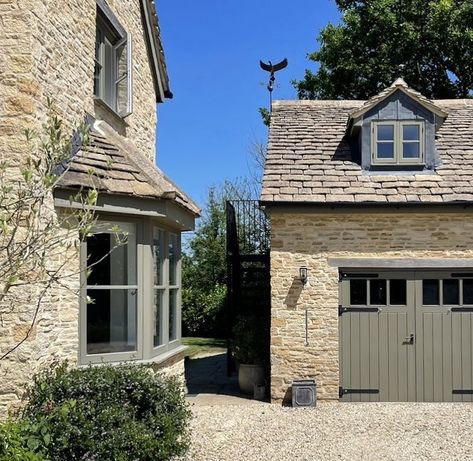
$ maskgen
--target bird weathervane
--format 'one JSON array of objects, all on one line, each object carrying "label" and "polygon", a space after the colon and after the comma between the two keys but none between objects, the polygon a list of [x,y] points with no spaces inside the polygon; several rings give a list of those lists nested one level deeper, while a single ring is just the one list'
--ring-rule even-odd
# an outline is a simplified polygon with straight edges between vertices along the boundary
[{"label": "bird weathervane", "polygon": [[271,61],[268,61],[268,63],[265,63],[260,60],[260,67],[264,70],[270,73],[269,81],[267,86],[270,96],[270,114],[272,109],[272,94],[274,87],[275,77],[275,73],[285,68],[288,64],[288,60],[286,58],[278,63],[273,65]]}]

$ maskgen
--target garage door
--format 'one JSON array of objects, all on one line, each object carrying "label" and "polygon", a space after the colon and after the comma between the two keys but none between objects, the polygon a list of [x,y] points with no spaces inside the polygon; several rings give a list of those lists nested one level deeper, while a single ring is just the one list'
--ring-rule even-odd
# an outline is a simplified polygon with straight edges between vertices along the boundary
[{"label": "garage door", "polygon": [[392,271],[340,271],[340,295],[339,318],[340,340],[340,398],[344,401],[473,401],[473,272],[435,271]]}]

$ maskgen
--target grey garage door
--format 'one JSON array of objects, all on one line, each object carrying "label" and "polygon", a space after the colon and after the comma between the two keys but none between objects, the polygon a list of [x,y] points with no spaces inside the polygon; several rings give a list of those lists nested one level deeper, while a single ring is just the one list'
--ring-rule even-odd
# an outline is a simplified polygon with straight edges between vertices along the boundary
[{"label": "grey garage door", "polygon": [[340,396],[343,401],[473,401],[473,272],[437,271],[392,271],[340,271],[340,296],[339,317],[340,339]]}]

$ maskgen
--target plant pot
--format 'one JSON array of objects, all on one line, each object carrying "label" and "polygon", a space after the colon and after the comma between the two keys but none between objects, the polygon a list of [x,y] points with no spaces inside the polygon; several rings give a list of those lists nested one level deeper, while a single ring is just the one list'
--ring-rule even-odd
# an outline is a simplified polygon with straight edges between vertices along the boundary
[{"label": "plant pot", "polygon": [[240,390],[242,393],[249,394],[253,394],[255,385],[260,385],[264,383],[264,379],[265,375],[263,366],[257,365],[243,364],[239,364],[238,379]]}]

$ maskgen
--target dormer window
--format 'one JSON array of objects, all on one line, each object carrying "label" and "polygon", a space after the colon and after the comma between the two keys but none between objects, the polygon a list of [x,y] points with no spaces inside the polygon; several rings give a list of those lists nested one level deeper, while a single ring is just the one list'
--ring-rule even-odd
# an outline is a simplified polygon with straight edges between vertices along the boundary
[{"label": "dormer window", "polygon": [[132,87],[131,70],[132,66],[131,55],[131,37],[120,24],[108,5],[101,0],[97,0],[96,40],[95,55],[94,88],[94,95],[122,118],[132,113]]},{"label": "dormer window", "polygon": [[415,165],[424,164],[425,160],[424,148],[425,144],[424,139],[424,122],[415,120],[404,120],[400,121],[372,121],[372,163],[375,165],[395,165],[408,164]]}]

